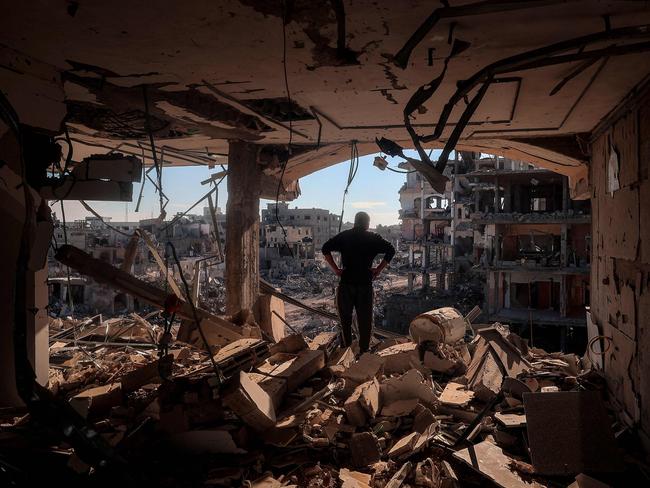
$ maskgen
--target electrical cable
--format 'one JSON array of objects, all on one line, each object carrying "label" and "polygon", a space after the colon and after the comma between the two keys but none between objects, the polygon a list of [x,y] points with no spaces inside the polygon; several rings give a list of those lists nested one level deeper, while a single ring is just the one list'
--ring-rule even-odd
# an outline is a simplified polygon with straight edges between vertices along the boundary
[{"label": "electrical cable", "polygon": [[342,208],[340,217],[339,222],[339,227],[338,231],[341,232],[343,220],[345,203],[347,194],[349,190],[350,186],[354,179],[357,173],[359,165],[359,158],[358,149],[355,141],[351,141],[351,152],[350,165],[347,183],[343,194],[342,203]]},{"label": "electrical cable", "polygon": [[53,426],[59,433],[61,438],[75,449],[75,453],[85,462],[94,466],[100,472],[109,475],[113,474],[122,477],[120,481],[127,486],[134,485],[131,471],[126,463],[95,429],[66,402],[55,398],[51,391],[36,382],[36,375],[29,358],[27,344],[27,329],[28,313],[32,313],[27,304],[28,274],[31,246],[30,234],[34,224],[34,200],[26,175],[26,163],[24,155],[25,143],[18,115],[0,90],[0,116],[14,132],[18,143],[21,179],[24,198],[25,219],[23,223],[14,279],[13,308],[13,342],[15,383],[18,394],[28,408],[31,418],[40,425]]},{"label": "electrical cable", "polygon": [[[72,295],[71,278],[71,274],[69,266],[66,266],[68,291],[67,289],[68,301],[68,306],[69,304],[71,314],[74,314],[74,303]],[[64,240],[65,245],[68,245],[67,230],[67,225],[66,220],[63,200],[60,200],[60,203],[62,215],[63,230]]]},{"label": "electrical cable", "polygon": [[414,169],[412,170],[397,170],[388,166],[385,168],[396,173],[404,174],[408,174],[413,173],[418,171]]},{"label": "electrical cable", "polygon": [[150,142],[152,155],[157,174],[159,198],[160,210],[160,215],[163,215],[164,211],[162,188],[162,167],[158,160],[156,150],[151,124],[151,120],[147,92],[147,84],[142,86],[144,104],[146,119],[146,123],[145,124]]},{"label": "electrical cable", "polygon": [[171,241],[169,241],[165,244],[171,249],[172,255],[178,269],[181,280],[184,287],[186,296],[191,307],[194,320],[198,331],[200,335],[210,359],[213,368],[220,385],[222,383],[223,377],[219,368],[215,360],[209,344],[205,335],[198,316],[194,302],[191,299],[191,292],[178,258],[175,247]]},{"label": "electrical cable", "polygon": [[[83,207],[92,214],[105,226],[111,230],[129,238],[132,235],[118,229],[105,221],[103,217],[101,216],[91,207],[83,200],[79,200]],[[66,243],[67,245],[67,240]]]},{"label": "electrical cable", "polygon": [[219,185],[228,174],[226,174],[217,182],[215,186],[189,208],[181,214],[177,214],[169,223],[159,230],[163,231],[173,225],[179,220],[190,212],[194,208],[200,203],[207,198],[213,193],[217,191]]},{"label": "electrical cable", "polygon": [[294,256],[293,251],[289,245],[286,230],[279,217],[279,201],[280,191],[283,186],[283,178],[291,156],[291,151],[293,132],[293,123],[291,110],[292,102],[288,81],[287,62],[287,55],[286,40],[287,42],[286,25],[288,18],[287,9],[288,9],[286,1],[283,1],[282,32],[283,41],[282,48],[283,70],[285,90],[289,106],[287,113],[289,118],[288,122],[289,126],[289,136],[287,156],[282,166],[276,193],[275,208],[275,219],[281,230],[283,235],[284,244],[293,259]]}]

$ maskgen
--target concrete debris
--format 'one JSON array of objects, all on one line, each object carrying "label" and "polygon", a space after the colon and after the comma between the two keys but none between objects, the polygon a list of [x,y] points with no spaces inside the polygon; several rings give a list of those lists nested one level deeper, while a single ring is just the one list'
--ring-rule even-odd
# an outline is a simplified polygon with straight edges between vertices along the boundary
[{"label": "concrete debris", "polygon": [[[158,344],[164,333],[158,315],[132,316],[104,321],[98,316],[85,321],[62,320],[52,329],[50,391],[83,415],[117,450],[137,449],[144,462],[150,450],[183,453],[186,466],[165,472],[168,481],[205,458],[211,466],[204,482],[219,479],[228,484],[267,487],[296,486],[330,487],[455,487],[485,479],[506,488],[548,486],[542,473],[566,476],[566,486],[599,486],[580,473],[583,468],[594,474],[599,462],[610,472],[621,467],[613,455],[607,464],[583,439],[582,425],[605,389],[596,371],[583,371],[581,358],[568,354],[552,353],[531,347],[501,324],[480,327],[469,343],[462,336],[451,342],[418,333],[419,343],[404,336],[375,341],[372,350],[359,357],[354,348],[337,348],[337,335],[326,331],[309,340],[300,334],[287,335],[273,343],[247,336],[216,349],[212,357],[221,373],[217,378],[206,350],[177,340],[168,341],[166,355],[159,354]],[[568,468],[550,464],[549,451],[565,452],[560,459],[575,460]],[[3,417],[3,426],[30,426],[29,417]],[[614,438],[598,436],[593,445],[615,444]],[[88,469],[75,452],[71,466]],[[600,410],[600,424],[610,422],[604,410]],[[562,437],[550,425],[564,425]],[[563,408],[544,407],[549,403],[563,404]],[[238,327],[246,327],[249,321],[241,319]],[[449,314],[433,311],[430,316]]]}]

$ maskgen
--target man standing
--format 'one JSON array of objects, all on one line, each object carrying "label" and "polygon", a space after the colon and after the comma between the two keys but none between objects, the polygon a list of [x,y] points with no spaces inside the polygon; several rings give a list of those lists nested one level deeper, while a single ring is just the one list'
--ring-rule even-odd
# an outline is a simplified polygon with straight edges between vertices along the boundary
[{"label": "man standing", "polygon": [[[390,262],[395,253],[394,247],[379,235],[369,231],[370,217],[366,212],[360,212],[356,214],[353,229],[342,232],[328,240],[322,247],[322,252],[326,261],[340,280],[336,296],[338,310],[342,326],[345,346],[349,346],[352,341],[352,313],[356,309],[359,331],[359,345],[362,353],[368,350],[371,336],[373,315],[373,289],[372,282]],[[330,253],[337,252],[341,253],[342,268],[338,267]],[[372,268],[373,259],[379,254],[384,254],[383,260],[377,267]]]}]

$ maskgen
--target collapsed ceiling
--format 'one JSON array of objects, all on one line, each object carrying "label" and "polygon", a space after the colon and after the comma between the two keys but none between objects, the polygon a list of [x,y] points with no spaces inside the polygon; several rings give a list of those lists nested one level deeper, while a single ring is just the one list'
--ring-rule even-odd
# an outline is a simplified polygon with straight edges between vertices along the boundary
[{"label": "collapsed ceiling", "polygon": [[[284,179],[288,182],[350,157],[350,141],[356,141],[361,155],[378,151],[374,138],[385,137],[405,147],[414,147],[413,139],[427,147],[443,147],[448,140],[458,138],[457,148],[498,154],[533,162],[570,176],[574,197],[586,189],[587,136],[610,111],[650,73],[649,38],[650,11],[646,2],[541,0],[535,1],[452,2],[451,7],[424,1],[250,0],[177,2],[169,0],[152,4],[146,1],[80,2],[26,2],[5,6],[0,26],[0,86],[26,124],[61,134],[64,119],[74,145],[75,161],[93,153],[116,150],[150,158],[147,119],[165,165],[212,165],[225,163],[230,139],[248,140],[266,146],[293,146]],[[510,69],[459,92],[445,124],[437,124],[454,92],[487,67],[524,52],[523,62],[508,64]],[[584,36],[595,36],[554,50],[557,61],[530,51]],[[277,156],[267,171],[280,173]],[[405,126],[405,114],[412,133]]]}]

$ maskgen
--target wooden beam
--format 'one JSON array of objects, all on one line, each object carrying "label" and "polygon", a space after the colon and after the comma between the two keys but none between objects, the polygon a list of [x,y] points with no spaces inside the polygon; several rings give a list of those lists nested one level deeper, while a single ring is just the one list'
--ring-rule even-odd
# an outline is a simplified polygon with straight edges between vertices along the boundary
[{"label": "wooden beam", "polygon": [[[91,278],[98,282],[107,284],[142,301],[163,309],[167,298],[169,294],[161,289],[137,278],[105,262],[95,258],[81,250],[70,245],[62,245],[55,256],[57,260],[82,274]],[[213,337],[217,336],[223,339],[223,344],[243,337],[241,328],[222,318],[196,306],[197,319],[203,324],[207,324],[205,333]],[[191,304],[179,298],[180,306],[176,314],[183,319],[195,321]]]},{"label": "wooden beam", "polygon": [[261,188],[261,169],[258,164],[259,146],[241,141],[231,141],[229,147],[228,196],[226,226],[226,314],[233,314],[243,309],[254,310],[259,293],[259,204]]}]

